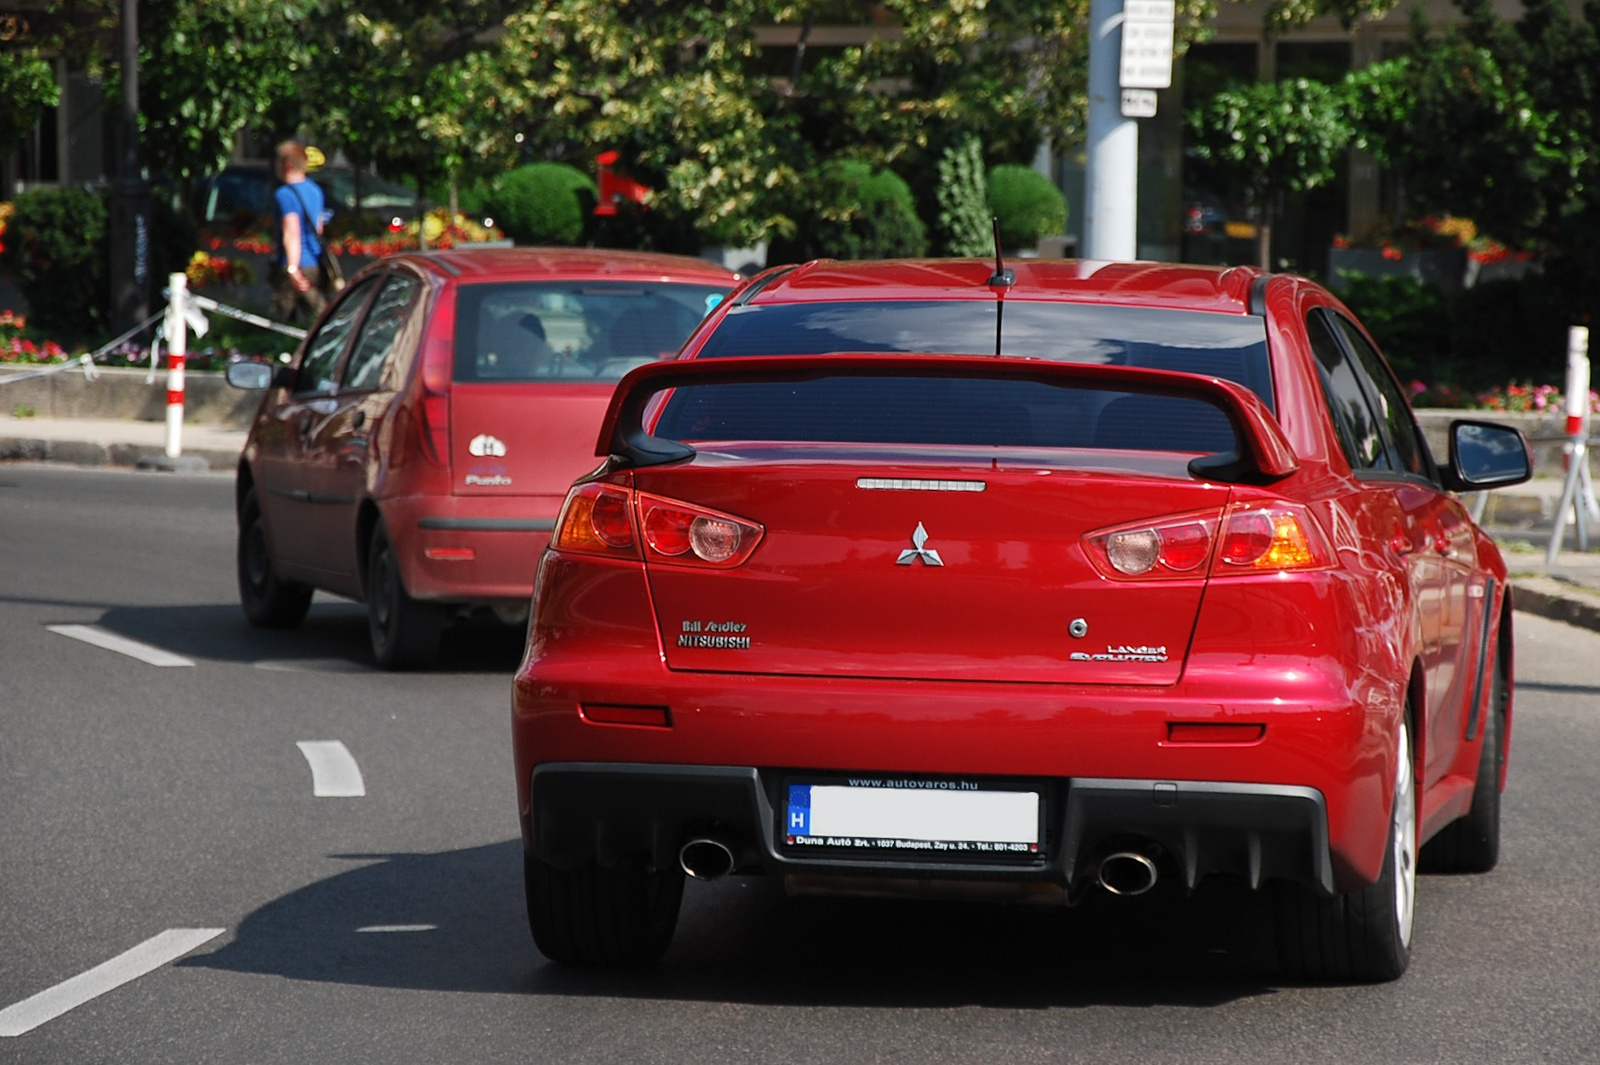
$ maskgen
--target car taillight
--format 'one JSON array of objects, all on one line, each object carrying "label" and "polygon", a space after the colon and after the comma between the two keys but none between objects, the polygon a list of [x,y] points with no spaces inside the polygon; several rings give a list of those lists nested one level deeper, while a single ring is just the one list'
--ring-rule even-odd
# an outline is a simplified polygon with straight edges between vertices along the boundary
[{"label": "car taillight", "polygon": [[1320,527],[1305,508],[1287,503],[1236,504],[1226,512],[1214,575],[1222,576],[1230,573],[1321,569],[1333,565],[1333,553]]},{"label": "car taillight", "polygon": [[420,371],[422,388],[418,412],[419,428],[426,458],[435,466],[447,466],[449,461],[449,388],[453,370],[454,300],[448,294],[439,300],[430,319],[422,350]]},{"label": "car taillight", "polygon": [[1103,575],[1117,579],[1178,579],[1206,575],[1217,577],[1249,573],[1276,572],[1327,568],[1333,565],[1333,554],[1324,533],[1306,509],[1292,503],[1235,503],[1221,513],[1175,515],[1088,533],[1083,540],[1088,558]]},{"label": "car taillight", "polygon": [[1212,551],[1219,519],[1215,511],[1203,514],[1175,515],[1143,523],[1094,532],[1085,536],[1084,541],[1088,556],[1102,573],[1113,578],[1174,578],[1200,576]]},{"label": "car taillight", "polygon": [[765,532],[759,525],[731,515],[671,499],[609,485],[587,484],[572,489],[565,504],[552,545],[557,550],[725,568],[739,565],[749,557]]},{"label": "car taillight", "polygon": [[632,521],[631,492],[625,489],[595,484],[576,486],[569,494],[563,506],[552,545],[557,550],[635,558],[640,558]]},{"label": "car taillight", "polygon": [[747,558],[754,549],[764,532],[761,526],[730,515],[640,492],[638,501],[645,541],[650,552],[667,560],[692,564],[700,563],[723,567],[737,566]]}]

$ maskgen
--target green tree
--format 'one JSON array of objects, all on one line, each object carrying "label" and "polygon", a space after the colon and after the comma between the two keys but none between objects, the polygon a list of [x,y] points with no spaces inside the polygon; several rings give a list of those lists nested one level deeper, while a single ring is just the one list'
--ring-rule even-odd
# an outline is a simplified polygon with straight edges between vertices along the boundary
[{"label": "green tree", "polygon": [[534,0],[508,19],[492,68],[468,86],[468,108],[510,117],[485,130],[485,151],[503,157],[525,152],[588,166],[598,150],[619,151],[619,170],[651,189],[646,218],[667,231],[686,226],[704,239],[749,244],[777,233],[794,233],[795,221],[783,197],[816,157],[793,143],[780,101],[767,78],[750,72],[756,50],[752,27],[772,20],[773,5],[756,0],[732,0],[723,4],[654,3],[641,0]]},{"label": "green tree", "polygon": [[305,39],[306,13],[313,0],[140,0],[140,102],[142,158],[153,174],[184,180],[200,177],[217,169],[229,158],[237,134],[273,108],[277,101],[296,98],[310,55]]},{"label": "green tree", "polygon": [[1405,56],[1352,75],[1349,84],[1354,120],[1362,137],[1385,163],[1400,174],[1411,213],[1448,213],[1472,219],[1480,231],[1511,247],[1547,254],[1549,270],[1569,294],[1572,314],[1591,314],[1600,297],[1600,4],[1591,0],[1575,20],[1561,0],[1525,0],[1523,17],[1514,25],[1500,18],[1486,0],[1460,0],[1465,23],[1441,33],[1418,21]]},{"label": "green tree", "polygon": [[32,50],[21,50],[16,52],[0,51],[0,98],[7,102],[0,110],[0,157],[6,156],[23,144],[37,124],[42,109],[57,106],[59,91],[51,65]]},{"label": "green tree", "polygon": [[1186,117],[1194,153],[1218,171],[1228,183],[1246,190],[1258,213],[1258,261],[1263,268],[1271,268],[1271,225],[1280,193],[1304,192],[1329,182],[1353,135],[1341,93],[1320,82],[1299,78],[1223,91],[1191,109]]}]

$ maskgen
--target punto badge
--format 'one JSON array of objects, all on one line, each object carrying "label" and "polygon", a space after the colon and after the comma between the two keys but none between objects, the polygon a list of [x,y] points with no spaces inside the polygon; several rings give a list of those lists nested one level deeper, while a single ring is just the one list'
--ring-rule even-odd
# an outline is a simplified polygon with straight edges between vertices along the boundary
[{"label": "punto badge", "polygon": [[925,546],[929,537],[923,525],[920,521],[911,537],[913,548],[902,550],[896,561],[896,565],[911,565],[919,559],[928,566],[943,566],[944,564],[938,552]]}]

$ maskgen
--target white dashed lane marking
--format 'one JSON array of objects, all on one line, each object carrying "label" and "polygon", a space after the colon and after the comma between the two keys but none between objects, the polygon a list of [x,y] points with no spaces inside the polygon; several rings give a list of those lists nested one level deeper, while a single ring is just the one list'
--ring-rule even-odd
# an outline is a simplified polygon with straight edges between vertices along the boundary
[{"label": "white dashed lane marking", "polygon": [[19,1036],[95,998],[149,973],[197,948],[227,930],[219,928],[181,928],[167,930],[108,961],[0,1011],[0,1037]]},{"label": "white dashed lane marking", "polygon": [[410,925],[399,924],[395,925],[377,925],[358,927],[356,933],[414,933],[436,931],[438,926],[430,924],[416,924]]},{"label": "white dashed lane marking", "polygon": [[341,741],[299,741],[297,745],[309,764],[313,777],[313,795],[319,797],[362,797],[366,795],[363,777],[358,764]]},{"label": "white dashed lane marking", "polygon": [[155,666],[164,667],[192,667],[195,663],[189,659],[158,648],[87,625],[68,624],[46,626],[49,631],[125,655]]}]

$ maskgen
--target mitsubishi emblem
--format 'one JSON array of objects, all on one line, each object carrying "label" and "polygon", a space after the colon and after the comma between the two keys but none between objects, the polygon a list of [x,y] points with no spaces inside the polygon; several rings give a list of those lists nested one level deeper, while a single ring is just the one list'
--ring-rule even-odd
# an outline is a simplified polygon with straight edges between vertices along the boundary
[{"label": "mitsubishi emblem", "polygon": [[896,565],[911,565],[918,559],[930,566],[944,566],[938,551],[924,547],[930,537],[920,521],[911,537],[913,548],[902,551],[896,561]]}]

